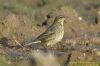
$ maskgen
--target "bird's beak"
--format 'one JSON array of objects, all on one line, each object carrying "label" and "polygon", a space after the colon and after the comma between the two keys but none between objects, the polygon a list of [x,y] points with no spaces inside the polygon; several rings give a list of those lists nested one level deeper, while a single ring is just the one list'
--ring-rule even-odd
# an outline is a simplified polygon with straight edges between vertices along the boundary
[{"label": "bird's beak", "polygon": [[69,17],[68,16],[64,16],[64,21],[66,24]]}]

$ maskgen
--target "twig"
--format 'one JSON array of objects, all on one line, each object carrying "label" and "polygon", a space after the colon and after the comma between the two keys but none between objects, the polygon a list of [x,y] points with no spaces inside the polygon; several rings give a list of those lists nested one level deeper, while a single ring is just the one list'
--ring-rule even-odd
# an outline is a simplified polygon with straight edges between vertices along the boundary
[{"label": "twig", "polygon": [[23,48],[23,47],[16,39],[15,41],[16,43]]},{"label": "twig", "polygon": [[69,49],[69,50],[67,59],[64,65],[64,66],[68,66],[70,62],[72,54],[72,48]]}]

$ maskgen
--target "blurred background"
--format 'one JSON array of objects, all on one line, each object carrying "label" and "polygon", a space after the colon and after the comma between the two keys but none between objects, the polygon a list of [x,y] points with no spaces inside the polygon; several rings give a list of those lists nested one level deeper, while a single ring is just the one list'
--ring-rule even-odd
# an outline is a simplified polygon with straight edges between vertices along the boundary
[{"label": "blurred background", "polygon": [[[54,0],[56,1],[52,0],[9,0],[11,1],[7,0],[0,0],[0,15],[6,14],[10,12],[18,13],[27,15],[29,17],[33,17],[31,18],[35,17],[36,12],[37,13],[41,13],[40,18],[41,18],[41,21],[43,17],[44,16],[50,12],[53,10],[55,10],[55,9],[60,7],[62,6],[66,6],[70,5],[71,6],[77,11],[79,15],[83,17],[84,19],[89,21],[94,22],[96,14],[96,12],[100,6],[100,1],[98,0],[87,0],[89,1],[85,0],[74,0],[76,1],[72,0],[61,0],[63,1],[59,0]],[[42,15],[43,15],[42,17],[41,16]]]},{"label": "blurred background", "polygon": [[[86,45],[85,46],[81,49],[86,49],[83,51],[81,50],[77,51],[77,50],[72,53],[72,55],[71,62],[77,62],[69,65],[72,66],[99,66],[100,64],[100,50],[99,52],[100,44],[100,0],[0,0],[0,65],[3,66],[22,66],[25,62],[25,65],[23,66],[32,66],[29,61],[26,61],[26,59],[22,60],[22,56],[23,58],[24,54],[27,55],[30,49],[16,48],[17,45],[23,45],[33,40],[38,36],[44,32],[52,23],[56,15],[62,14],[63,15],[67,15],[69,18],[67,20],[68,23],[65,24],[65,34],[64,38],[61,43],[62,43],[67,39],[72,39],[72,43],[74,43],[74,40],[78,41]],[[68,57],[64,54],[63,53],[60,57],[57,55],[58,56],[50,55],[53,57],[50,57],[47,53],[46,55],[46,59],[43,59],[45,54],[46,53],[41,52],[37,53],[41,56],[39,56],[36,54],[34,54],[38,52],[34,51],[36,52],[32,54],[32,57],[36,57],[37,58],[34,58],[39,60],[35,62],[41,62],[39,61],[43,60],[45,61],[40,63],[36,65],[39,66],[41,65],[41,63],[45,65],[42,66],[51,66],[50,64],[51,63],[51,65],[53,60],[54,62],[52,66],[63,66],[64,66],[64,62],[66,62],[66,57]],[[92,42],[91,41],[89,45],[90,46],[86,48],[87,43],[87,39],[91,40]],[[51,62],[50,63],[46,64],[47,59]],[[91,45],[94,49],[94,46],[96,49],[91,50]],[[82,64],[82,62],[85,62],[86,60],[86,64]],[[56,61],[59,57],[59,59],[61,61]],[[22,61],[19,60],[19,58],[20,56]],[[95,43],[97,45],[95,46],[94,45]],[[39,57],[42,59],[38,59]],[[52,60],[49,58],[53,58]],[[56,58],[56,60],[55,61],[55,56]],[[93,64],[89,63],[92,62]],[[80,38],[81,36],[81,40]],[[88,49],[90,50],[86,50]],[[93,43],[93,46],[92,45]]]}]

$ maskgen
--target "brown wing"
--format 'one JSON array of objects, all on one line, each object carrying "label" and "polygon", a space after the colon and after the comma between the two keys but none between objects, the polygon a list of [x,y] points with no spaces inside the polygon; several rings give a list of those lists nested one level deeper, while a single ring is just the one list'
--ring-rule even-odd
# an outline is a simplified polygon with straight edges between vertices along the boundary
[{"label": "brown wing", "polygon": [[42,40],[44,40],[49,37],[49,36],[53,34],[53,32],[49,31],[52,29],[47,29],[49,30],[45,30],[47,31],[45,32],[38,37],[33,41],[25,45],[25,46],[29,46],[35,44],[40,44]]},{"label": "brown wing", "polygon": [[33,41],[39,41],[43,40],[47,38],[51,35],[55,33],[52,31],[53,27],[48,28],[43,34],[42,34]]},{"label": "brown wing", "polygon": [[48,28],[43,34],[42,34],[34,40],[31,42],[25,45],[25,46],[29,46],[35,44],[42,43],[40,42],[44,40],[49,37],[50,37],[50,35],[54,34],[53,29],[53,27]]}]

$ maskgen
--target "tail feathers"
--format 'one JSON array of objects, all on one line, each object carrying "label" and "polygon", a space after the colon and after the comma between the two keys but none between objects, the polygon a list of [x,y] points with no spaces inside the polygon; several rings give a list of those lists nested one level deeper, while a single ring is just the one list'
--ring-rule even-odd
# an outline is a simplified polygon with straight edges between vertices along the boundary
[{"label": "tail feathers", "polygon": [[31,42],[27,44],[24,45],[26,46],[30,46],[36,44],[41,43],[41,41],[33,41],[35,42]]}]

